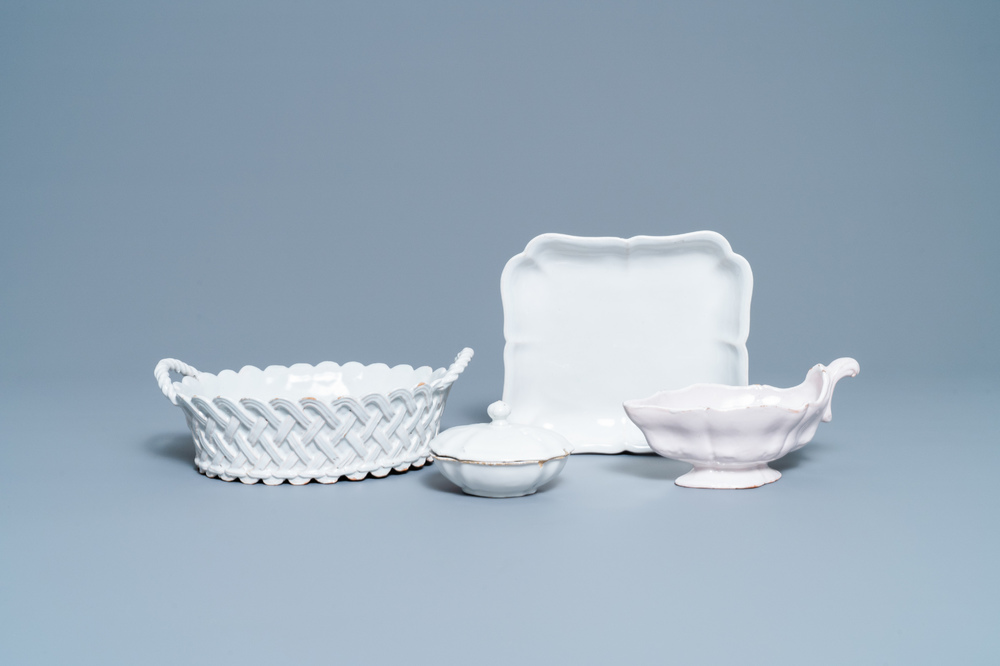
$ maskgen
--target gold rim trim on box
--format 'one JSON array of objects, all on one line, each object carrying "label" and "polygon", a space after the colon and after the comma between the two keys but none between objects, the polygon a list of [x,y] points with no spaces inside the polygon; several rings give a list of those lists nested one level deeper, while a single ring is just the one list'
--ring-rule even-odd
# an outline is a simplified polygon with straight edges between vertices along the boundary
[{"label": "gold rim trim on box", "polygon": [[434,460],[442,460],[467,464],[487,466],[522,466],[534,464],[541,466],[546,463],[568,457],[571,453],[567,452],[561,455],[542,460],[494,461],[496,462],[479,461],[460,459],[448,456],[433,454]]}]

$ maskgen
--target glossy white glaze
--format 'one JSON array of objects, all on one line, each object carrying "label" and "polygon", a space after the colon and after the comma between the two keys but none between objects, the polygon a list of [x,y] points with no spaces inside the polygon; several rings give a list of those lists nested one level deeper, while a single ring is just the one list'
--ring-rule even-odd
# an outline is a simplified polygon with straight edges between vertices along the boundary
[{"label": "glossy white glaze", "polygon": [[445,477],[457,485],[467,494],[496,498],[516,497],[531,494],[550,481],[562,470],[569,454],[569,441],[550,430],[508,422],[509,408],[504,402],[495,402],[488,408],[492,423],[454,427],[441,433],[430,443],[437,467]]},{"label": "glossy white glaze", "polygon": [[507,263],[501,278],[505,336],[503,400],[511,406],[511,420],[554,430],[569,439],[575,452],[612,453],[649,450],[641,432],[627,418],[620,404],[629,397],[704,382],[743,385],[747,384],[747,352],[752,276],[748,261],[733,252],[727,240],[715,232],[701,231],[673,236],[621,238],[606,237],[588,238],[554,234],[539,235]]},{"label": "glossy white glaze", "polygon": [[488,464],[454,460],[449,458],[435,458],[434,467],[438,468],[447,479],[459,487],[467,494],[490,498],[510,498],[531,495],[558,475],[565,465],[569,454],[548,461],[532,462]]},{"label": "glossy white glaze", "polygon": [[442,432],[432,441],[431,446],[435,456],[444,456],[464,460],[495,463],[517,461],[539,461],[561,456],[569,452],[570,444],[565,438],[555,432],[536,427],[512,423],[508,419],[511,410],[505,402],[499,401],[489,405],[488,412],[491,419],[491,424],[477,424],[454,427]]},{"label": "glossy white glaze", "polygon": [[752,488],[776,481],[782,474],[766,465],[811,441],[820,422],[832,420],[831,401],[835,385],[842,377],[858,375],[859,365],[853,358],[841,358],[826,366],[819,364],[813,367],[802,384],[793,388],[781,389],[764,385],[741,387],[711,384],[698,384],[678,390],[660,392],[646,399],[625,401],[624,408],[629,417],[643,432],[651,448],[660,455],[692,464],[694,469],[676,480],[676,485],[698,488]]},{"label": "glossy white glaze", "polygon": [[[270,486],[287,481],[297,486],[313,480],[332,484],[343,476],[355,480],[424,465],[430,454],[430,440],[436,435],[449,391],[474,354],[466,347],[448,369],[424,367],[324,363],[317,365],[270,366],[262,370],[249,365],[238,372],[226,370],[216,375],[201,372],[173,358],[159,361],[153,373],[166,398],[183,410],[196,446],[195,465],[204,475],[251,484],[261,481]],[[170,371],[185,375],[181,382],[171,382]]]}]

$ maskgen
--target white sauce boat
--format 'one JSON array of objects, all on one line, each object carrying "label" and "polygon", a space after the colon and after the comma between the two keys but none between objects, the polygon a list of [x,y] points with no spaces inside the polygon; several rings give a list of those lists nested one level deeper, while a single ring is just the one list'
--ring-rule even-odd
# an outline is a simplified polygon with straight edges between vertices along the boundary
[{"label": "white sauce boat", "polygon": [[623,406],[629,418],[641,429],[653,451],[663,456],[692,464],[694,469],[674,481],[682,487],[724,489],[752,488],[777,481],[782,474],[767,465],[812,441],[820,421],[832,420],[831,403],[834,387],[842,377],[858,375],[859,363],[851,358],[839,358],[827,366],[818,364],[809,371],[804,382],[796,387],[783,389],[765,385],[737,386],[714,384],[697,384],[678,390],[660,392],[646,399],[626,401]]}]

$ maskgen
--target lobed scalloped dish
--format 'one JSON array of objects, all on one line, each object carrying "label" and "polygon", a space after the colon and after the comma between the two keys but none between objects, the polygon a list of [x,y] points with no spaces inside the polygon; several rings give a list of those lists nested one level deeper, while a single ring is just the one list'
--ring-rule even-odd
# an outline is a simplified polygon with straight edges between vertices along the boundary
[{"label": "lobed scalloped dish", "polygon": [[490,498],[510,498],[531,495],[555,478],[562,470],[570,454],[564,454],[543,460],[529,460],[488,462],[458,459],[435,454],[435,465],[447,479],[459,487],[467,494]]},{"label": "lobed scalloped dish", "polygon": [[[317,365],[269,366],[263,370],[249,365],[236,372],[226,369],[217,375],[202,372],[174,358],[159,361],[153,374],[166,397],[183,410],[196,445],[195,463],[199,471],[210,477],[273,485],[287,481],[297,486],[313,480],[334,484],[341,476],[358,481],[369,474],[378,477],[424,465],[430,456],[430,441],[437,433],[449,390],[470,361],[474,352],[466,347],[448,368],[421,366],[323,362]],[[170,371],[185,375],[181,382],[171,382]]]},{"label": "lobed scalloped dish", "polygon": [[507,404],[499,400],[488,407],[491,424],[477,424],[454,427],[440,434],[431,444],[436,465],[443,475],[467,494],[492,498],[509,498],[531,495],[558,475],[565,465],[568,457],[570,444],[565,438],[551,430],[511,423],[507,419],[511,410]]},{"label": "lobed scalloped dish", "polygon": [[858,375],[859,365],[853,358],[841,358],[826,366],[818,364],[809,371],[804,382],[796,387],[783,389],[762,385],[740,387],[712,384],[698,384],[679,390],[661,392],[645,399],[626,401],[623,406],[629,418],[641,429],[653,451],[663,456],[692,464],[694,469],[674,481],[682,487],[730,489],[752,488],[777,481],[782,474],[767,465],[812,441],[820,422],[832,420],[831,402],[835,384],[844,377]]}]

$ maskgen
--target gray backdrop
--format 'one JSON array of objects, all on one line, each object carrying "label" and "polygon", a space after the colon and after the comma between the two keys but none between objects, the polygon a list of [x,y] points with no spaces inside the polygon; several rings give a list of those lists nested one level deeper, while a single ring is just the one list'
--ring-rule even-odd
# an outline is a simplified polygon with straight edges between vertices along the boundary
[{"label": "gray backdrop", "polygon": [[[0,415],[4,478],[0,488],[0,661],[7,663],[204,663],[226,659],[419,663],[584,662],[996,663],[998,572],[997,414],[1000,156],[1000,5],[991,2],[523,3],[1,3],[0,8]],[[776,465],[786,474],[777,484],[747,492],[689,491],[671,484],[685,465],[647,456],[574,456],[560,480],[531,499],[491,502],[454,493],[434,469],[333,487],[244,487],[199,476],[181,413],[162,397],[151,376],[156,360],[172,355],[205,370],[329,360],[445,365],[466,344],[478,353],[452,393],[444,425],[481,421],[503,386],[500,270],[535,234],[550,231],[587,235],[669,234],[716,229],[752,264],[755,281],[750,348],[750,381],[794,385],[812,364],[851,354],[863,372],[837,389],[833,420],[807,448]]]}]

